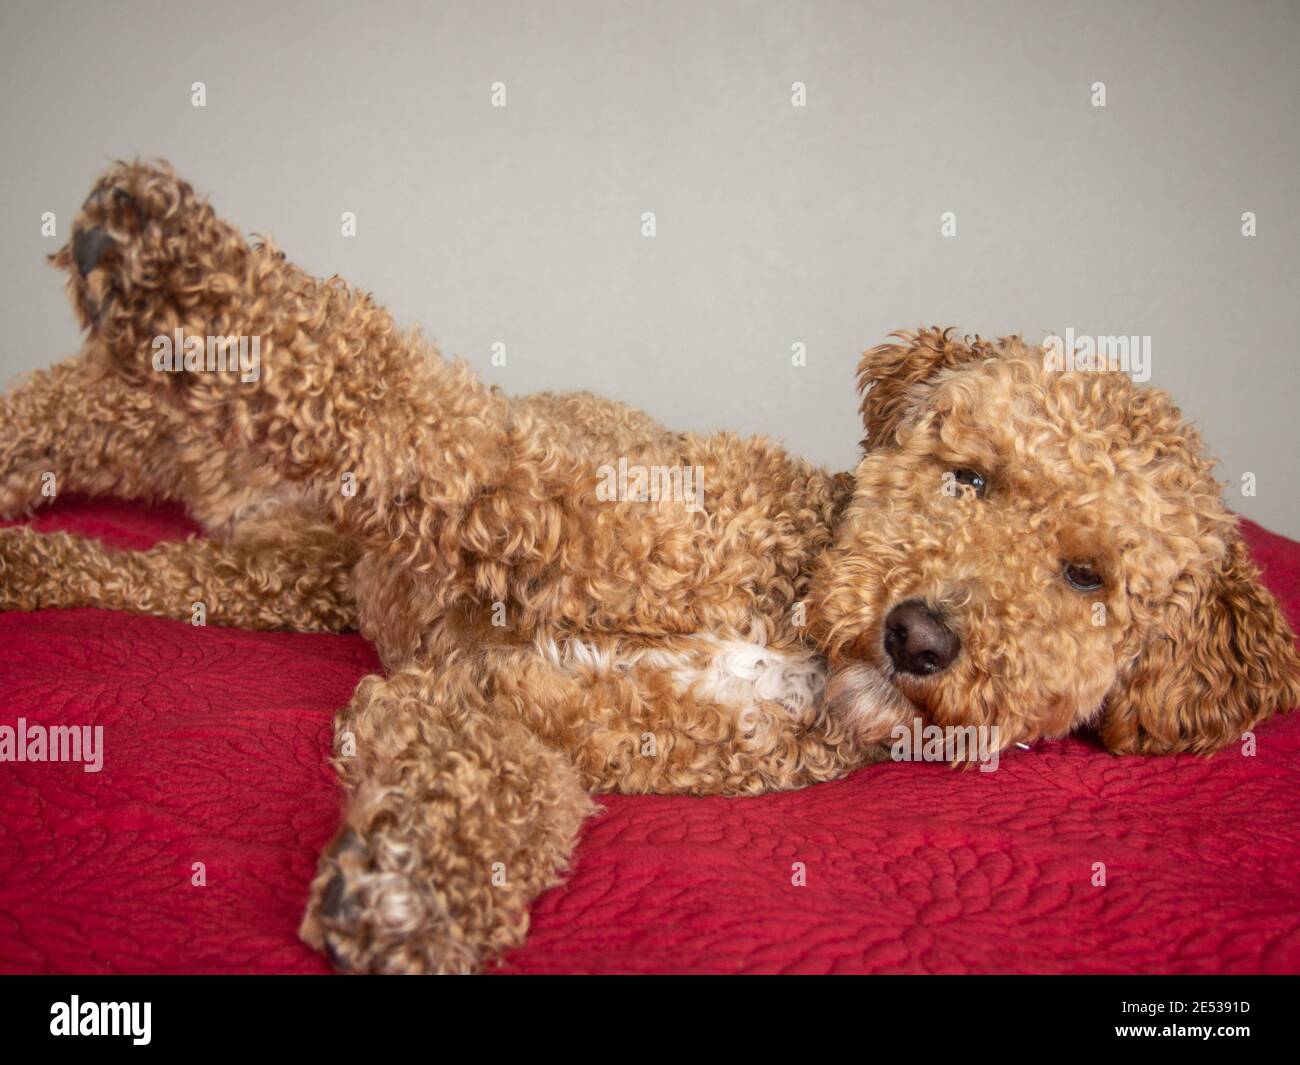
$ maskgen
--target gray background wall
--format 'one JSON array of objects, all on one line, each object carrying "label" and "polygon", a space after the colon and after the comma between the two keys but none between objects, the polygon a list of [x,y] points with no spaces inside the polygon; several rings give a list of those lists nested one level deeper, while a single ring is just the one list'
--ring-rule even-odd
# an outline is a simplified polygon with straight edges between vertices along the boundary
[{"label": "gray background wall", "polygon": [[[977,332],[1150,334],[1154,383],[1170,388],[1206,434],[1237,510],[1298,537],[1296,313],[1300,9],[1295,2],[693,3],[530,2],[380,3],[5,2],[0,15],[0,251],[5,317],[0,380],[71,354],[79,340],[57,274],[44,265],[97,173],[114,157],[166,156],[244,230],[268,234],[312,272],[347,276],[511,391],[589,387],[641,405],[676,426],[769,432],[820,463],[848,467],[859,435],[851,380],[857,353],[895,328],[938,322]],[[40,235],[43,211],[57,212],[59,237]],[[807,108],[790,106],[793,81],[807,83]],[[1241,212],[1257,213],[1258,236],[1241,236]],[[957,237],[940,236],[942,212],[957,213]],[[207,83],[207,107],[191,107],[192,82]],[[506,83],[507,107],[490,107],[490,85]],[[357,213],[357,236],[340,235],[341,212]],[[657,236],[640,235],[641,212],[657,213]],[[492,342],[506,343],[507,367],[489,365]],[[1241,498],[1242,472],[1257,475],[1258,495]],[[794,342],[807,345],[807,367],[790,366]],[[1095,81],[1106,83],[1107,107],[1090,104]]]}]

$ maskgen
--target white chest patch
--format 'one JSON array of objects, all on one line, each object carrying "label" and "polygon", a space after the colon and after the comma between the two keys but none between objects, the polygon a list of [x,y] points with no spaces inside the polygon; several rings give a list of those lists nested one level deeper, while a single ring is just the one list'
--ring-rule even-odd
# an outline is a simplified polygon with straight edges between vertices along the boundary
[{"label": "white chest patch", "polygon": [[779,704],[798,718],[817,704],[826,685],[826,667],[821,658],[811,651],[777,651],[761,642],[738,639],[724,639],[707,633],[692,637],[682,648],[673,650],[645,649],[622,651],[575,639],[560,644],[553,640],[538,641],[538,651],[560,669],[586,668],[597,672],[647,669],[668,672],[678,690],[700,698],[734,707],[739,715],[761,704]]}]

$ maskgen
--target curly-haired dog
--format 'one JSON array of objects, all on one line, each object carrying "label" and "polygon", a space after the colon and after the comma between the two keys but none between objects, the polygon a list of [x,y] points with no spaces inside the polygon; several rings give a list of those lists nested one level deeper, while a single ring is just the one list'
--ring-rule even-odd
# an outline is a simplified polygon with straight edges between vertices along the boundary
[{"label": "curly-haired dog", "polygon": [[[18,527],[0,534],[1,602],[10,609],[91,604],[186,618],[198,600],[218,624],[362,632],[377,645],[388,675],[367,677],[337,719],[336,766],[348,793],[342,826],[314,881],[301,935],[346,970],[415,971],[471,970],[523,938],[530,899],[559,877],[596,791],[754,793],[821,782],[879,758],[897,722],[996,726],[1001,747],[1092,725],[1115,753],[1213,752],[1300,696],[1294,638],[1247,556],[1196,435],[1162,391],[1140,390],[1122,373],[1054,373],[1019,339],[963,341],[931,329],[867,351],[858,369],[867,439],[853,474],[815,469],[768,440],[669,432],[641,413],[589,394],[508,398],[394,324],[388,313],[338,279],[312,279],[267,243],[250,244],[166,168],[121,164],[99,181],[58,256],[88,337],[77,358],[31,378],[0,404],[0,508],[14,513],[39,503],[50,472],[60,489],[181,500],[214,537],[126,553]],[[160,337],[259,337],[260,374],[231,372],[201,349],[186,370],[159,358]],[[692,471],[704,492],[688,500],[606,491],[611,467]]]}]

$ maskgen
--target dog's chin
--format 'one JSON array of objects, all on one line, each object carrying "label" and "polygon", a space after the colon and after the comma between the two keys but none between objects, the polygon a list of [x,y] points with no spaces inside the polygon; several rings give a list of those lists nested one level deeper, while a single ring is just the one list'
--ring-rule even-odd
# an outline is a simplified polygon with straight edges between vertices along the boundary
[{"label": "dog's chin", "polygon": [[861,743],[889,743],[896,727],[901,725],[910,729],[914,719],[922,715],[921,711],[892,681],[881,668],[862,662],[857,662],[837,668],[828,682],[825,696],[828,713],[842,721]]}]

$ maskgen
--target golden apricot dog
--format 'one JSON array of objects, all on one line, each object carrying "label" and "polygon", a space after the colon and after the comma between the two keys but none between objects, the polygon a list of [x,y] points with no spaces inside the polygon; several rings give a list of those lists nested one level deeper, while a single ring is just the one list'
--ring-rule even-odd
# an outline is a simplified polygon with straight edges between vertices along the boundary
[{"label": "golden apricot dog", "polygon": [[21,610],[86,604],[187,619],[198,601],[217,625],[323,631],[357,627],[379,650],[387,675],[366,677],[336,720],[335,766],[347,793],[340,831],[321,859],[300,933],[344,971],[472,971],[523,939],[531,900],[561,875],[596,791],[752,794],[821,782],[887,756],[888,736],[901,723],[995,727],[998,748],[1091,726],[1116,754],[1211,753],[1300,699],[1300,668],[1291,631],[1248,557],[1198,438],[1163,391],[1139,389],[1124,373],[1055,372],[1019,338],[959,340],[946,330],[903,333],[860,359],[864,455],[852,473],[825,472],[764,439],[671,432],[632,408],[587,394],[508,397],[394,325],[389,313],[341,281],[310,278],[268,243],[250,243],[164,165],[117,164],[98,182],[58,255],[87,338],[77,357],[29,378],[0,402],[0,512],[18,514],[40,503],[51,473],[59,490],[180,501],[212,537],[122,553],[74,536],[0,532],[0,607]]}]

